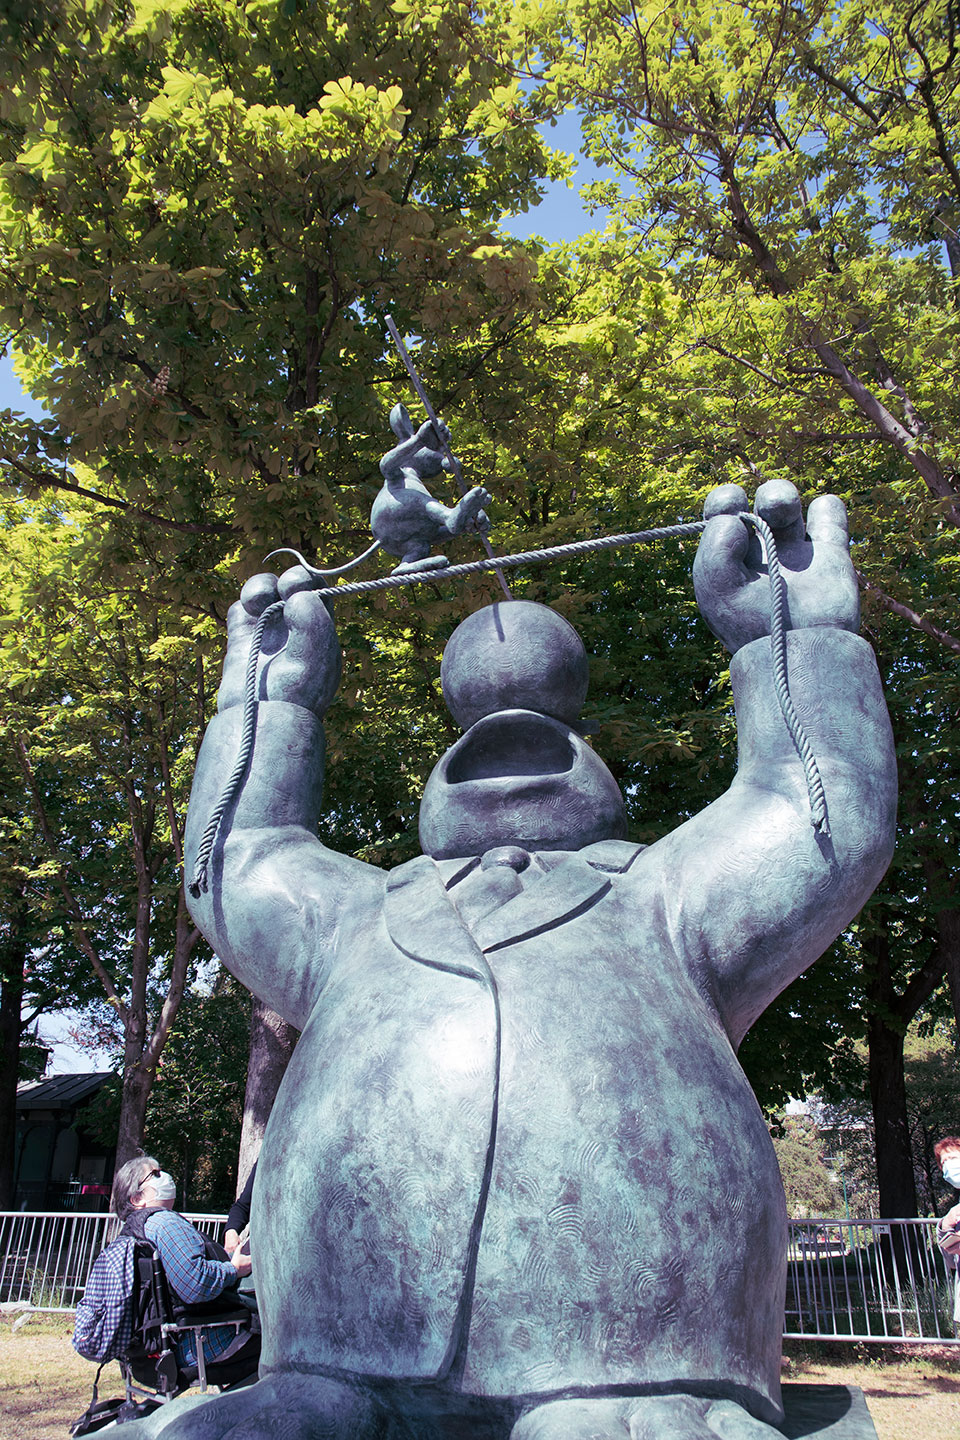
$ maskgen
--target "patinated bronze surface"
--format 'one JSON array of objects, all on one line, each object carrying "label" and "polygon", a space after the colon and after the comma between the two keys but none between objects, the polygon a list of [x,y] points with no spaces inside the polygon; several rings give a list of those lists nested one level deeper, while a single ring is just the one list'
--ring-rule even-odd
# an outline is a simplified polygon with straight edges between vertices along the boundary
[{"label": "patinated bronze surface", "polygon": [[[575,730],[586,678],[582,645],[567,623],[543,608],[510,601],[469,617],[447,646],[442,682],[454,715],[468,728],[430,776],[421,811],[422,856],[388,874],[327,849],[318,833],[324,753],[322,718],[335,693],[341,663],[333,623],[323,603],[288,579],[285,613],[266,637],[254,748],[246,780],[220,831],[206,893],[190,903],[197,922],[227,967],[303,1033],[266,1130],[252,1213],[264,1336],[261,1384],[167,1420],[170,1436],[403,1436],[510,1435],[516,1440],[773,1436],[783,1418],[778,1369],[786,1256],[784,1196],[765,1123],[736,1059],[736,1045],[774,996],[817,957],[863,905],[891,858],[895,811],[894,751],[873,654],[857,633],[857,596],[841,502],[827,496],[811,503],[805,527],[794,488],[775,481],[758,492],[757,509],[773,527],[786,574],[790,691],[820,764],[830,813],[828,834],[813,831],[802,771],[774,695],[767,633],[769,604],[757,541],[736,515],[746,498],[732,486],[715,493],[694,571],[703,616],[732,651],[740,766],[729,792],[647,850],[629,842],[614,778]],[[223,686],[197,769],[187,843],[194,847],[237,751],[243,671],[256,616],[277,596],[275,577],[257,577],[231,612]]]}]

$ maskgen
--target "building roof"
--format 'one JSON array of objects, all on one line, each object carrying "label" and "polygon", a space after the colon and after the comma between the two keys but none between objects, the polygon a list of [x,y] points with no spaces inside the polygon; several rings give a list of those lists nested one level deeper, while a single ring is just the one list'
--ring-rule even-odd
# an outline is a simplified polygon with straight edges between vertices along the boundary
[{"label": "building roof", "polygon": [[97,1072],[93,1073],[55,1075],[36,1081],[23,1082],[18,1085],[16,1106],[17,1110],[70,1110],[94,1095],[111,1076],[113,1072]]}]

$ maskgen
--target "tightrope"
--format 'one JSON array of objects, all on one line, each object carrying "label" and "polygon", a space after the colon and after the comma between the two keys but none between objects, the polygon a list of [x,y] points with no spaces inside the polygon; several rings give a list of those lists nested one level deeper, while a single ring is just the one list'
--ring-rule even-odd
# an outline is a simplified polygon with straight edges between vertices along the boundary
[{"label": "tightrope", "polygon": [[455,565],[390,575],[367,581],[357,581],[315,590],[321,598],[332,599],[406,586],[459,578],[470,575],[573,557],[591,552],[698,534],[705,528],[706,521],[699,521],[642,531],[595,538],[542,549],[532,550]]},{"label": "tightrope", "polygon": [[[317,597],[327,600],[455,578],[579,556],[589,553],[699,534],[707,527],[705,520],[601,537],[460,564],[316,588]],[[784,583],[772,529],[753,512],[740,512],[740,518],[759,532],[767,564],[771,601],[771,643],[774,685],[780,709],[804,770],[813,828],[821,834],[829,834],[825,795],[817,763],[789,693],[783,613]],[[241,787],[253,748],[257,703],[257,674],[264,630],[269,620],[283,610],[285,601],[279,599],[262,611],[252,637],[245,679],[243,724],[237,758],[201,838],[189,890],[194,899],[207,889],[209,861],[224,814]]]}]

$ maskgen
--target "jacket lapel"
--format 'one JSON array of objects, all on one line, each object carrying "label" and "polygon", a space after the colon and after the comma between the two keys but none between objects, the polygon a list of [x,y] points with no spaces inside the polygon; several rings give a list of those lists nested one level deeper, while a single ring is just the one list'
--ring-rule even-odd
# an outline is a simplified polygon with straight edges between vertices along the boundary
[{"label": "jacket lapel", "polygon": [[500,908],[482,920],[475,930],[476,939],[483,952],[491,952],[554,928],[573,918],[601,898],[611,887],[611,875],[626,872],[646,846],[624,841],[601,841],[575,852],[538,852],[537,863],[549,872]]},{"label": "jacket lapel", "polygon": [[556,927],[593,904],[610,888],[610,876],[595,869],[577,854],[566,853],[547,873],[539,876],[521,893],[484,918],[475,929],[476,942],[485,953],[496,950]]},{"label": "jacket lapel", "polygon": [[547,870],[521,893],[484,918],[471,934],[460,920],[447,888],[476,866],[477,860],[438,863],[423,855],[398,867],[388,876],[384,915],[388,931],[396,946],[414,960],[448,972],[486,981],[490,975],[482,953],[496,950],[552,929],[588,908],[610,889],[612,874],[626,871],[644,847],[623,842],[600,842],[579,852],[542,852],[537,859]]},{"label": "jacket lapel", "polygon": [[420,856],[394,869],[388,877],[384,909],[385,922],[392,941],[409,957],[419,962],[454,974],[485,981],[489,979],[489,970],[476,943],[462,924],[447,893],[438,867],[430,857]]}]

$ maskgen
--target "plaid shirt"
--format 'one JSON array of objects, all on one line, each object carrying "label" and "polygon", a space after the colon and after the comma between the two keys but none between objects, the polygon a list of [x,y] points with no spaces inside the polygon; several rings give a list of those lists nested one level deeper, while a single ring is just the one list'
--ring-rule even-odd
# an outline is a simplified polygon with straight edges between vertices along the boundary
[{"label": "plaid shirt", "polygon": [[[214,1299],[237,1283],[238,1272],[230,1261],[211,1260],[206,1257],[203,1238],[193,1225],[173,1211],[159,1210],[149,1216],[144,1227],[144,1234],[156,1248],[170,1287],[184,1304],[191,1305]],[[204,1356],[209,1363],[225,1351],[238,1333],[233,1325],[214,1326],[206,1331],[203,1338]],[[193,1334],[188,1334],[175,1346],[181,1364],[192,1366],[196,1364],[196,1352]]]},{"label": "plaid shirt", "polygon": [[79,1353],[89,1360],[101,1362],[124,1355],[129,1347],[134,1327],[131,1300],[134,1283],[134,1240],[129,1237],[120,1237],[107,1246],[97,1258],[91,1272],[82,1298],[77,1308],[73,1344]]}]

